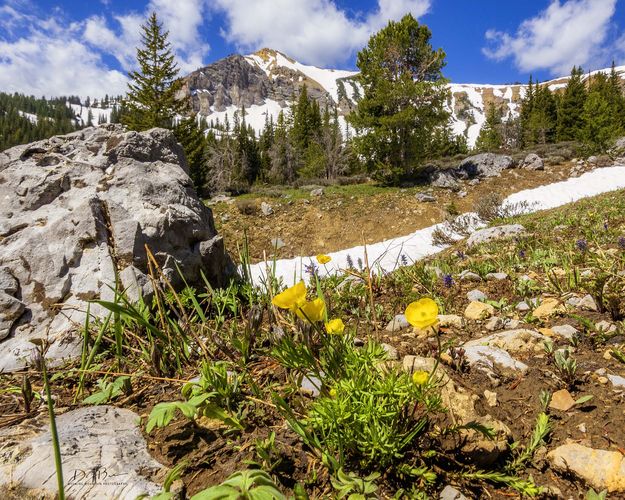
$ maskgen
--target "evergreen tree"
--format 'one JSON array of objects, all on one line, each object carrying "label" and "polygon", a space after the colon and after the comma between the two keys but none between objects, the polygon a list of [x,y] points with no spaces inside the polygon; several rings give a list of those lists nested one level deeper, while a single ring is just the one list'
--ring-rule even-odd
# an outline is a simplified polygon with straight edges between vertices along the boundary
[{"label": "evergreen tree", "polygon": [[527,126],[526,135],[526,142],[529,144],[544,144],[553,142],[555,139],[557,119],[557,110],[556,101],[552,93],[547,85],[541,85],[537,84],[535,90],[532,109],[529,116],[529,122],[525,125]]},{"label": "evergreen tree", "polygon": [[379,32],[371,37],[366,48],[359,52],[357,62],[360,72],[359,78],[364,90],[364,94],[355,112],[350,115],[349,120],[359,133],[353,140],[358,153],[364,158],[369,169],[394,178],[417,166],[426,156],[432,132],[438,127],[446,123],[449,115],[444,107],[448,93],[442,73],[445,62],[445,54],[441,49],[434,51],[430,43],[431,31],[424,25],[420,25],[409,13],[398,22],[391,22]]},{"label": "evergreen tree", "polygon": [[583,72],[581,67],[573,67],[572,72],[560,101],[557,113],[557,120],[556,139],[559,141],[569,141],[581,139],[581,132],[584,127],[583,118],[584,106],[587,94],[584,82],[582,81]]},{"label": "evergreen tree", "polygon": [[501,109],[492,104],[488,108],[486,120],[481,129],[477,139],[475,149],[479,151],[495,151],[501,148],[503,144],[503,140],[501,132],[502,118]]},{"label": "evergreen tree", "polygon": [[189,169],[189,174],[199,195],[203,195],[205,186],[205,169],[206,141],[203,132],[199,129],[195,115],[181,120],[175,128],[174,133],[178,141],[184,149]]},{"label": "evergreen tree", "polygon": [[588,95],[584,105],[582,117],[583,117],[584,126],[581,132],[581,138],[588,149],[589,153],[599,153],[607,151],[612,144],[613,140],[619,136],[621,131],[618,118],[614,113],[609,100],[607,96],[599,90],[592,90]]},{"label": "evergreen tree", "polygon": [[172,128],[175,116],[183,114],[186,109],[184,101],[176,98],[176,94],[182,87],[182,82],[177,77],[179,71],[174,59],[170,44],[167,40],[168,33],[163,31],[162,25],[158,21],[156,14],[152,13],[147,23],[142,26],[142,48],[137,48],[137,61],[141,71],[132,71],[129,75],[131,79],[128,85],[129,90],[126,102],[127,112],[123,117],[123,123],[131,129],[140,131],[156,127]]}]

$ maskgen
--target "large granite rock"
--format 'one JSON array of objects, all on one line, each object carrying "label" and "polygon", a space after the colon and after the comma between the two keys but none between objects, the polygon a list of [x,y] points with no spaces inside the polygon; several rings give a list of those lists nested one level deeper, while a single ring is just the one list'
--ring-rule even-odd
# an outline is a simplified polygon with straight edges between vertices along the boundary
[{"label": "large granite rock", "polygon": [[[198,199],[191,182],[183,152],[170,131],[155,129],[141,133],[127,132],[119,125],[107,125],[12,148],[0,154],[0,340],[0,372],[23,368],[32,347],[29,339],[46,336],[53,341],[48,357],[57,359],[75,355],[79,343],[73,332],[84,323],[87,300],[112,298],[116,277],[133,298],[150,291],[145,246],[149,247],[166,276],[179,286],[178,266],[190,282],[199,281],[201,270],[213,285],[223,285],[235,270],[215,229],[211,211]],[[104,312],[93,304],[90,311],[98,315]]]},{"label": "large granite rock", "polygon": [[510,156],[491,153],[482,153],[464,159],[457,167],[443,170],[437,169],[431,169],[426,173],[429,177],[431,184],[437,187],[452,189],[459,189],[460,181],[472,179],[479,179],[500,176],[502,171],[514,167],[514,161]]},{"label": "large granite rock", "polygon": [[[138,426],[140,419],[139,415],[129,410],[107,406],[84,407],[56,417],[63,469],[65,490],[68,498],[85,499],[133,499],[143,494],[154,495],[161,490],[160,484],[167,470],[149,455],[145,441]],[[21,491],[26,498],[56,498],[58,490],[52,440],[46,412],[36,422],[30,421],[16,427],[10,427],[0,431],[0,489]]]}]

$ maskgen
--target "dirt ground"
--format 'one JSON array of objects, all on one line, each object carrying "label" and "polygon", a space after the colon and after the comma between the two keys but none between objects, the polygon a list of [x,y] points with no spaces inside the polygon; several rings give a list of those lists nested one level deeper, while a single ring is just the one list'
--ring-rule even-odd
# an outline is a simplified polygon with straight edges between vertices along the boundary
[{"label": "dirt ground", "polygon": [[[371,185],[347,186],[325,189],[324,196],[316,197],[303,190],[295,196],[286,192],[281,197],[253,196],[215,204],[212,208],[218,231],[223,236],[228,250],[233,256],[238,257],[247,233],[252,262],[263,261],[263,256],[285,258],[331,252],[406,235],[444,220],[451,205],[460,213],[472,210],[478,200],[491,193],[498,193],[502,198],[516,192],[563,180],[569,177],[572,163],[568,162],[557,166],[546,166],[544,171],[531,171],[520,169],[505,170],[500,177],[485,179],[475,186],[465,184],[467,195],[463,198],[450,190],[426,187],[400,188],[376,188]],[[415,194],[422,191],[433,194],[438,200],[433,203],[425,203],[417,201]],[[261,202],[269,203],[274,213],[265,217],[260,210]],[[238,207],[244,203],[253,214],[244,214]],[[275,239],[280,239],[284,246],[275,251]]]}]

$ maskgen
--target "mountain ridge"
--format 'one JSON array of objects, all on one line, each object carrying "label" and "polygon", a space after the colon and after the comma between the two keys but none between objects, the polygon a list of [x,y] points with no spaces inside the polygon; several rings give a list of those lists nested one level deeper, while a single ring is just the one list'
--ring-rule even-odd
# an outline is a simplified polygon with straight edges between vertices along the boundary
[{"label": "mountain ridge", "polygon": [[[271,116],[275,121],[280,111],[286,110],[297,97],[305,83],[310,97],[319,101],[321,106],[336,104],[343,128],[347,129],[345,117],[354,110],[363,89],[357,81],[358,72],[338,69],[325,69],[302,64],[282,52],[267,47],[252,54],[229,56],[197,70],[184,77],[185,84],[183,94],[190,98],[192,109],[209,122],[223,123],[227,116],[231,122],[235,112],[239,112],[243,106],[246,110],[246,121],[259,133],[264,126],[265,120]],[[526,93],[527,84],[474,84],[449,82],[450,95],[447,105],[451,115],[451,127],[454,134],[466,136],[469,146],[473,146],[486,119],[486,111],[491,103],[505,108],[504,120],[518,116],[520,102]],[[541,83],[556,91],[565,87],[568,75]],[[621,77],[625,79],[625,65],[615,68]],[[595,74],[610,69],[604,69],[586,74],[585,79]]]}]

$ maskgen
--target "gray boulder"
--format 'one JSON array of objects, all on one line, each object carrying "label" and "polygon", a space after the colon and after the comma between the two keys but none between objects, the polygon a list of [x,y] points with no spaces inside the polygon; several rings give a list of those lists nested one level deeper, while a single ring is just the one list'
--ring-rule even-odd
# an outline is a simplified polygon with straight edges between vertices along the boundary
[{"label": "gray boulder", "polygon": [[[191,283],[201,283],[201,271],[214,286],[224,285],[235,270],[224,249],[223,239],[216,232],[211,212],[196,195],[182,150],[170,131],[154,129],[141,133],[126,132],[120,125],[107,125],[12,148],[0,154],[0,340],[0,372],[21,369],[32,348],[30,339],[46,337],[53,342],[47,355],[54,360],[79,354],[79,340],[74,332],[84,324],[87,301],[97,299],[112,300],[117,275],[121,287],[130,289],[133,298],[150,291],[145,247],[150,249],[163,273],[176,286],[182,285],[177,266]],[[104,310],[92,303],[91,313],[102,317]]]},{"label": "gray boulder", "polygon": [[544,170],[544,163],[542,159],[538,155],[534,153],[529,153],[525,158],[521,167],[528,170]]},{"label": "gray boulder", "polygon": [[513,159],[509,156],[491,153],[483,153],[464,159],[457,169],[461,177],[468,178],[477,178],[498,177],[502,171],[514,167]]},{"label": "gray boulder", "polygon": [[470,235],[467,241],[467,245],[470,247],[480,244],[496,240],[505,239],[517,236],[521,236],[525,234],[525,227],[519,224],[512,225],[508,225],[491,227],[479,230]]},{"label": "gray boulder", "polygon": [[510,156],[491,153],[483,153],[466,158],[456,167],[443,170],[433,167],[429,167],[425,170],[430,182],[433,186],[459,191],[461,190],[461,181],[465,181],[484,178],[499,176],[503,170],[514,167],[514,161]]}]

